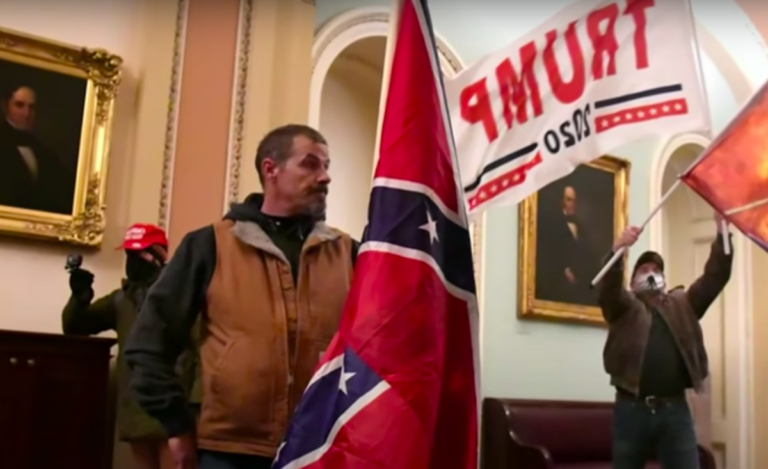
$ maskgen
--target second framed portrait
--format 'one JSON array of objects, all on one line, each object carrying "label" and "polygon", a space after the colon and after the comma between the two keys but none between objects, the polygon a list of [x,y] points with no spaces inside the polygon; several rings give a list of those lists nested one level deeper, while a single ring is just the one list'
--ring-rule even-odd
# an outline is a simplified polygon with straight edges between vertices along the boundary
[{"label": "second framed portrait", "polygon": [[630,165],[628,161],[610,156],[604,156],[591,163],[581,165],[569,175],[546,186],[523,202],[520,207],[519,230],[519,317],[603,324],[602,316],[597,303],[597,293],[589,285],[602,266],[602,259],[610,252],[614,239],[627,225],[627,199]]}]

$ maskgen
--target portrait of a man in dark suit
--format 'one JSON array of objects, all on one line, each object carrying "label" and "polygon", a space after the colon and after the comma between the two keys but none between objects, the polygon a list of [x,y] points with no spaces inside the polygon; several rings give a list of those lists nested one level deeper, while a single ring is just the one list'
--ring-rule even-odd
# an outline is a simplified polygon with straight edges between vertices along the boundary
[{"label": "portrait of a man in dark suit", "polygon": [[86,85],[86,80],[56,72],[0,59],[0,206],[12,208],[33,210],[65,215],[71,215],[73,211]]},{"label": "portrait of a man in dark suit", "polygon": [[597,306],[595,293],[589,285],[601,266],[601,259],[610,249],[614,231],[614,177],[612,173],[583,164],[568,176],[542,189],[538,194],[537,207],[536,254],[536,299],[587,306]]},{"label": "portrait of a man in dark suit", "polygon": [[35,133],[37,94],[35,90],[28,85],[10,86],[2,95],[2,114],[3,118],[0,124],[0,205],[64,214],[71,213],[74,194],[74,175],[71,168],[67,168],[51,148],[41,141]]}]

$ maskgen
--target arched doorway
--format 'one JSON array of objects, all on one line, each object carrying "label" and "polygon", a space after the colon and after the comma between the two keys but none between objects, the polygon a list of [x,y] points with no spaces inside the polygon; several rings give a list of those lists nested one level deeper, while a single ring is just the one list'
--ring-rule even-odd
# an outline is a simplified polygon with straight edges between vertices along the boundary
[{"label": "arched doorway", "polygon": [[[379,111],[386,52],[386,37],[390,34],[389,11],[385,8],[374,7],[353,9],[338,16],[327,23],[317,34],[313,47],[313,67],[310,88],[309,123],[325,134],[329,140],[332,163],[331,175],[334,179],[330,193],[328,216],[329,222],[353,234],[361,233],[366,222],[371,180],[376,154],[376,139],[380,115]],[[482,309],[483,224],[484,216],[470,224],[478,300]],[[437,34],[436,41],[441,69],[446,77],[451,77],[463,68],[462,62],[446,42]],[[483,349],[477,343],[481,359]],[[348,146],[349,139],[355,142]],[[482,330],[478,324],[472,326]]]},{"label": "arched doorway", "polygon": [[[720,468],[733,469],[747,467],[748,455],[746,441],[749,437],[749,417],[744,414],[750,400],[745,392],[748,385],[744,318],[749,314],[739,289],[745,280],[743,260],[745,244],[740,234],[734,233],[735,255],[732,277],[729,284],[701,321],[705,344],[709,358],[710,376],[704,393],[697,395],[690,393],[689,400],[696,423],[699,441],[713,450]],[[702,273],[717,233],[713,209],[701,198],[682,183],[664,204],[660,214],[662,229],[661,249],[666,261],[666,272],[669,287],[691,285]],[[667,156],[662,178],[661,191],[666,194],[678,178],[697,158],[709,142],[701,136],[680,136],[667,146]]]},{"label": "arched doorway", "polygon": [[354,235],[361,235],[367,219],[368,195],[370,191],[370,176],[373,171],[373,166],[386,43],[385,37],[375,36],[358,40],[347,47],[332,62],[323,84],[320,105],[319,130],[329,139],[332,160],[331,173],[333,180],[332,189],[329,194],[328,217],[333,224]]},{"label": "arched doorway", "polygon": [[[367,209],[373,165],[376,157],[375,140],[378,127],[379,109],[387,36],[390,32],[388,8],[366,7],[350,10],[332,19],[317,33],[313,47],[313,65],[310,89],[309,125],[317,127],[329,139],[332,160],[331,175],[334,179],[329,196],[328,218],[330,222],[353,234],[361,233],[367,219]],[[438,34],[437,41],[438,57],[445,76],[452,76],[464,68],[460,59]],[[476,272],[479,272],[482,218],[472,225],[473,246],[476,258]]]}]

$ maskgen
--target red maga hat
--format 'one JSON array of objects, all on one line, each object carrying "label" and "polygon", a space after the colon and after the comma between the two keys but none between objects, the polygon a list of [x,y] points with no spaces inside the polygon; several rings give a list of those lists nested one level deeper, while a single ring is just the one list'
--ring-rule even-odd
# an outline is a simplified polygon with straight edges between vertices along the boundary
[{"label": "red maga hat", "polygon": [[163,229],[151,224],[134,224],[126,231],[123,243],[117,249],[132,250],[143,250],[154,245],[159,245],[167,249],[168,245],[167,237]]}]

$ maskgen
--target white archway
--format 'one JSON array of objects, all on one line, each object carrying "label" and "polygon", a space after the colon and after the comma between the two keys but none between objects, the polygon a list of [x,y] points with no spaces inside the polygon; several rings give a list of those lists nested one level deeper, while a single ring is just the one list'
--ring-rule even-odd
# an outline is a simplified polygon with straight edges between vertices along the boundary
[{"label": "white archway", "polygon": [[[323,26],[316,36],[312,50],[312,57],[313,63],[310,87],[309,126],[317,126],[320,119],[320,109],[323,85],[331,66],[338,56],[349,46],[362,39],[373,37],[387,37],[389,33],[389,9],[380,7],[367,7],[354,9],[339,15]],[[436,35],[438,51],[442,69],[447,76],[452,76],[465,67],[453,49],[440,36]]]},{"label": "white archway", "polygon": [[[729,349],[735,350],[736,371],[729,367],[728,376],[722,379],[734,380],[738,383],[736,392],[732,393],[730,386],[728,392],[737,396],[736,408],[728,407],[736,413],[734,419],[735,425],[729,425],[727,433],[739,435],[737,448],[728,448],[726,452],[738,453],[740,463],[745,467],[752,458],[751,454],[754,435],[752,377],[752,269],[750,259],[750,241],[733,229],[734,258],[732,274],[729,286],[724,298],[728,316],[728,327],[722,331],[722,336]],[[711,142],[708,138],[698,134],[682,134],[667,139],[654,156],[650,177],[651,209],[658,204],[679,173],[684,172],[697,154],[706,149]],[[668,248],[671,243],[670,230],[682,230],[684,226],[679,227],[665,226],[668,218],[663,208],[649,223],[650,249],[660,252],[666,258],[674,253]],[[685,163],[677,164],[674,159],[683,159]],[[685,220],[678,220],[679,214],[673,219],[684,224]]]},{"label": "white archway", "polygon": [[[309,125],[317,128],[320,122],[323,87],[329,71],[334,62],[348,47],[362,39],[373,37],[387,37],[390,33],[389,18],[389,9],[385,7],[364,7],[350,10],[339,15],[324,25],[316,35],[312,50],[312,59],[313,63],[310,86]],[[436,41],[441,68],[446,76],[452,77],[464,68],[464,64],[456,53],[442,37],[436,33]],[[483,234],[484,216],[472,223],[473,250],[475,254],[475,271],[481,273]]]},{"label": "white archway", "polygon": [[[650,192],[650,209],[655,208],[665,194],[664,179],[672,156],[681,148],[689,145],[693,145],[705,148],[710,144],[710,140],[702,135],[690,133],[674,136],[667,139],[660,147],[655,154],[652,161],[651,168],[649,194]],[[664,230],[663,221],[663,217],[657,215],[650,222],[648,228],[650,240],[650,249],[657,251],[664,254],[663,237]]]},{"label": "white archway", "polygon": [[333,186],[328,199],[328,220],[336,226],[348,232],[358,234],[362,233],[367,221],[370,187],[370,176],[374,171],[375,161],[376,135],[378,127],[380,99],[383,78],[384,58],[386,54],[386,38],[373,36],[356,41],[342,51],[333,62],[323,82],[319,120],[316,126],[331,143],[333,164],[331,170]]}]

